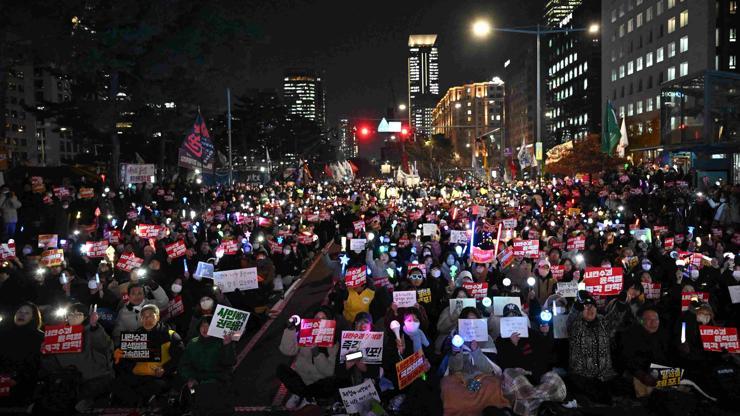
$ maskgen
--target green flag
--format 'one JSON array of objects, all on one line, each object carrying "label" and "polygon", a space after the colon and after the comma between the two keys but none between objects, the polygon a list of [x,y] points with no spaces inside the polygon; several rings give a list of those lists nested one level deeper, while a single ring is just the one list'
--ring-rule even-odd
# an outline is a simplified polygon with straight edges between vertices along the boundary
[{"label": "green flag", "polygon": [[602,136],[601,147],[602,152],[611,155],[613,150],[618,143],[621,137],[620,128],[616,114],[613,107],[609,101],[607,101],[605,111]]}]

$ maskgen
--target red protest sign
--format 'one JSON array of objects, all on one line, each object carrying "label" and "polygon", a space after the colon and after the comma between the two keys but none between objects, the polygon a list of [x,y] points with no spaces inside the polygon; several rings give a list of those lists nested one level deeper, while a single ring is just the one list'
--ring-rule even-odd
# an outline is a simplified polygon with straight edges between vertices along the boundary
[{"label": "red protest sign", "polygon": [[400,238],[398,242],[398,247],[403,248],[404,248],[410,245],[410,240],[406,238]]},{"label": "red protest sign", "polygon": [[158,239],[163,237],[166,227],[162,225],[144,224],[139,224],[136,229],[138,237],[145,238],[153,238]]},{"label": "red protest sign", "polygon": [[176,317],[184,313],[184,306],[183,301],[181,295],[176,295],[174,298],[169,300],[168,305],[166,309],[162,311],[162,319],[171,319]]},{"label": "red protest sign", "polygon": [[585,236],[575,236],[577,237],[572,237],[567,240],[567,243],[566,248],[568,251],[579,250],[584,250],[585,248],[585,240],[586,242]]},{"label": "red protest sign", "polygon": [[425,358],[422,350],[421,349],[408,357],[397,363],[396,366],[399,390],[401,390],[405,388],[422,375],[426,371]]},{"label": "red protest sign", "polygon": [[258,226],[263,227],[271,227],[272,225],[272,219],[264,217],[257,217],[257,222]]},{"label": "red protest sign", "polygon": [[501,221],[504,229],[515,229],[517,225],[517,219],[515,218],[508,218]]},{"label": "red protest sign", "polygon": [[16,249],[14,240],[9,240],[8,243],[4,243],[0,244],[0,261],[12,260],[16,258]]},{"label": "red protest sign", "polygon": [[709,300],[709,292],[686,292],[681,294],[681,310],[686,312],[689,308],[692,298],[694,298],[703,303],[708,302]]},{"label": "red protest sign", "polygon": [[186,247],[183,240],[180,240],[165,246],[166,253],[169,259],[175,259],[184,256],[186,251]]},{"label": "red protest sign", "polygon": [[41,255],[40,264],[45,267],[50,267],[59,266],[63,263],[64,259],[64,250],[60,249],[45,250]]},{"label": "red protest sign", "polygon": [[79,193],[81,199],[92,199],[94,196],[94,189],[92,188],[80,188]]},{"label": "red protest sign", "polygon": [[672,238],[665,238],[663,247],[665,248],[663,249],[669,250],[674,248],[674,238],[670,237]]},{"label": "red protest sign", "polygon": [[10,395],[10,391],[15,382],[10,375],[6,374],[0,374],[0,397],[6,397]]},{"label": "red protest sign", "polygon": [[298,345],[302,347],[331,347],[334,342],[334,338],[336,323],[336,321],[332,320],[308,319],[302,319],[300,328]]},{"label": "red protest sign", "polygon": [[106,254],[106,251],[110,243],[106,240],[102,240],[100,241],[86,242],[83,248],[83,252],[87,257],[92,258],[104,258]]},{"label": "red protest sign", "polygon": [[306,218],[307,222],[316,223],[318,223],[320,220],[319,214],[312,213],[308,213],[306,216]]},{"label": "red protest sign", "polygon": [[668,232],[668,227],[666,226],[653,226],[653,230],[654,234],[659,235],[664,234]]},{"label": "red protest sign", "polygon": [[302,233],[297,236],[297,238],[298,242],[303,245],[309,245],[313,244],[314,240],[314,235],[312,234],[307,235]]},{"label": "red protest sign", "polygon": [[357,233],[361,232],[364,230],[365,226],[365,222],[361,220],[359,220],[353,222],[354,231]]},{"label": "red protest sign", "polygon": [[488,289],[488,283],[486,282],[477,283],[471,282],[463,282],[462,287],[468,292],[470,296],[475,298],[476,300],[480,300],[486,297]]},{"label": "red protest sign", "polygon": [[493,261],[494,255],[494,250],[485,250],[478,248],[480,247],[473,246],[471,252],[471,258],[472,262],[477,263],[489,263]]},{"label": "red protest sign", "polygon": [[123,271],[127,272],[131,272],[135,268],[140,267],[143,263],[144,259],[136,257],[134,253],[123,253],[116,264],[116,268]]},{"label": "red protest sign", "polygon": [[609,296],[619,294],[622,289],[623,281],[623,269],[620,267],[587,267],[584,274],[584,281],[586,290],[597,296]]},{"label": "red protest sign", "polygon": [[58,234],[39,234],[38,237],[38,248],[45,249],[54,249],[58,247]]},{"label": "red protest sign", "polygon": [[64,324],[58,325],[47,325],[44,329],[44,340],[41,349],[41,354],[79,353],[82,352],[83,326],[79,325],[71,326]]},{"label": "red protest sign", "polygon": [[659,299],[661,295],[661,283],[656,283],[642,282],[645,291],[645,295],[646,299]]},{"label": "red protest sign", "polygon": [[223,254],[226,255],[234,255],[238,253],[239,248],[239,244],[237,241],[233,240],[227,240],[229,241],[224,241],[218,246],[217,251],[223,250]]},{"label": "red protest sign", "polygon": [[367,266],[356,267],[348,268],[345,274],[345,283],[347,288],[352,288],[359,287],[365,285],[366,281],[367,271]]},{"label": "red protest sign", "polygon": [[121,232],[118,230],[108,230],[105,235],[108,240],[111,244],[116,244],[120,243],[121,237]]},{"label": "red protest sign", "polygon": [[60,199],[65,198],[70,196],[70,193],[68,188],[64,187],[54,187],[53,190],[53,195]]},{"label": "red protest sign", "polygon": [[565,270],[565,266],[563,265],[552,265],[550,269],[553,278],[554,278],[559,281],[561,280],[564,275]]},{"label": "red protest sign", "polygon": [[514,251],[512,247],[507,247],[507,248],[499,253],[499,263],[503,269],[511,265],[514,260]]},{"label": "red protest sign", "polygon": [[281,252],[282,250],[282,245],[277,243],[277,242],[271,240],[269,241],[268,241],[270,249],[270,252],[273,254],[277,254]]},{"label": "red protest sign", "polygon": [[699,328],[704,351],[721,352],[725,350],[731,353],[740,353],[740,346],[738,340],[738,332],[737,328],[712,326],[705,326],[701,325]]},{"label": "red protest sign", "polygon": [[523,256],[529,258],[539,258],[539,240],[517,240],[513,242],[513,250],[515,256]]}]

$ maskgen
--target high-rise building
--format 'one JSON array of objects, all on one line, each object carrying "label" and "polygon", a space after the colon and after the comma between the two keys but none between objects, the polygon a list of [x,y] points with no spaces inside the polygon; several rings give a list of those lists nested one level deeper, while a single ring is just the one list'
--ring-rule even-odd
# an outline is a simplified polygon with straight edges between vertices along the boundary
[{"label": "high-rise building", "polygon": [[66,77],[54,74],[45,69],[34,66],[29,60],[20,59],[12,66],[8,73],[5,95],[6,99],[3,123],[0,127],[5,129],[5,144],[11,165],[28,164],[34,166],[58,166],[63,163],[68,162],[80,151],[79,141],[73,140],[71,131],[63,126],[59,126],[51,119],[44,119],[28,109],[43,111],[45,103],[58,103],[70,100],[71,94],[70,82]]},{"label": "high-rise building", "polygon": [[519,52],[506,61],[504,65],[505,95],[505,129],[504,140],[506,148],[505,154],[517,155],[517,149],[523,141],[529,145],[535,144],[536,108],[536,53],[533,45],[521,47]]},{"label": "high-rise building", "polygon": [[[573,12],[573,10],[584,2],[583,0],[547,0],[545,4],[545,11],[544,16],[546,25],[550,27],[556,27],[569,15]],[[598,3],[598,1],[586,1],[586,3]]]},{"label": "high-rise building", "polygon": [[[607,101],[611,102],[620,118],[625,116],[630,144],[628,150],[638,157],[664,158],[664,162],[686,167],[701,158],[698,144],[714,144],[727,138],[737,140],[738,119],[726,118],[720,106],[714,114],[714,107],[726,99],[728,104],[733,99],[718,94],[734,92],[737,100],[737,89],[730,86],[737,76],[727,72],[740,72],[737,62],[738,51],[737,38],[739,16],[738,1],[723,0],[705,1],[677,0],[606,0],[601,2],[602,12],[602,107]],[[708,158],[707,166],[731,159],[721,152],[720,156]],[[711,85],[706,82],[725,78],[727,84]],[[694,115],[677,114],[687,108],[693,108]],[[692,83],[701,87],[692,91],[683,87]]]},{"label": "high-rise building", "polygon": [[[547,93],[546,98],[544,146],[546,151],[556,145],[575,139],[583,139],[589,134],[599,134],[601,130],[601,116],[603,109],[601,102],[601,53],[600,36],[586,31],[575,31],[551,34],[545,40],[546,65],[545,63]],[[593,24],[598,24],[601,19],[601,7],[599,2],[587,1],[579,5],[557,23],[557,27],[565,29],[589,28]]]},{"label": "high-rise building", "polygon": [[439,97],[439,83],[438,50],[436,44],[437,35],[433,34],[421,35],[409,35],[408,45],[409,49],[408,66],[408,92],[409,102],[408,107],[409,121],[416,134],[426,136],[430,135],[432,131],[432,112]]},{"label": "high-rise building", "polygon": [[358,151],[356,137],[356,133],[350,124],[348,119],[340,119],[337,129],[338,133],[338,147],[345,158],[352,158],[357,157]]},{"label": "high-rise building", "polygon": [[325,90],[322,78],[315,71],[298,69],[292,69],[285,72],[283,87],[283,98],[289,114],[302,116],[317,123],[317,124],[323,132],[326,125]]},{"label": "high-rise building", "polygon": [[[488,149],[500,149],[504,135],[503,127],[505,118],[504,103],[504,82],[498,77],[494,77],[491,81],[467,84],[450,88],[437,104],[433,112],[433,126],[434,134],[441,134],[450,139],[455,152],[464,160],[470,160],[471,148],[479,138],[484,139]],[[493,152],[489,152],[489,156],[493,156]]]}]

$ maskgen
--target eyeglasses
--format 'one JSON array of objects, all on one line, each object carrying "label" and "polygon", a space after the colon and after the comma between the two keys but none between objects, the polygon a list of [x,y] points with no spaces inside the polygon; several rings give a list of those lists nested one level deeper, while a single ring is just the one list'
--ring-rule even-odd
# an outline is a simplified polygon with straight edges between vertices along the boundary
[{"label": "eyeglasses", "polygon": [[419,274],[411,274],[410,276],[409,274],[409,279],[412,280],[422,280],[423,278],[423,276]]}]

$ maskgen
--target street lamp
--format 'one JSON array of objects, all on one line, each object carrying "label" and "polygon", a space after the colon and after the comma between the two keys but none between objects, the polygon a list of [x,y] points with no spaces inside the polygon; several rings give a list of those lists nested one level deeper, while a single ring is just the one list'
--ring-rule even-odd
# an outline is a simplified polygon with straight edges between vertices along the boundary
[{"label": "street lamp", "polygon": [[406,104],[401,103],[400,105],[399,103],[398,109],[401,111],[405,111],[407,108]]},{"label": "street lamp", "polygon": [[478,20],[473,23],[473,32],[476,37],[481,38],[485,37],[493,31],[536,35],[536,118],[536,142],[541,144],[541,124],[542,120],[541,105],[542,100],[541,93],[541,36],[557,33],[586,32],[591,35],[597,35],[600,31],[600,25],[597,23],[592,23],[586,28],[582,27],[578,28],[551,28],[544,26],[536,25],[535,29],[511,28],[502,28],[494,27],[489,23],[483,20]]}]

